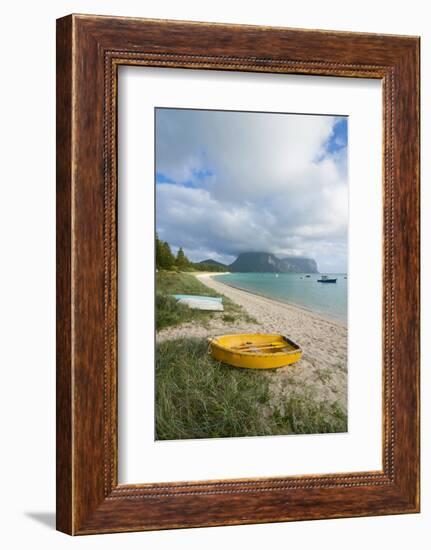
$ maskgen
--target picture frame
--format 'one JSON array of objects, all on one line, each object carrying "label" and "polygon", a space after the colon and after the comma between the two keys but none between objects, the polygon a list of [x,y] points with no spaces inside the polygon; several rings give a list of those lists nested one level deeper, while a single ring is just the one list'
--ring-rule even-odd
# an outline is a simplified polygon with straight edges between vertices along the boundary
[{"label": "picture frame", "polygon": [[[419,37],[401,36],[82,15],[68,15],[57,22],[57,529],[71,535],[393,514],[419,512]],[[117,217],[117,77],[119,65],[380,79],[383,90],[383,333],[383,411],[382,470],[246,479],[152,483],[128,485],[118,483],[118,366],[117,343],[118,298]]]}]

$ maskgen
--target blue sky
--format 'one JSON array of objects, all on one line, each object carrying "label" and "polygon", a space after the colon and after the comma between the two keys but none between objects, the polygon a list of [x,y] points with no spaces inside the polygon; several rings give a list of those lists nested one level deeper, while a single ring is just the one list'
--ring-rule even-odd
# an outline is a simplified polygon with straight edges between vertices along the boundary
[{"label": "blue sky", "polygon": [[159,236],[170,243],[175,251],[181,245],[192,260],[198,261],[210,258],[229,263],[242,251],[268,251],[280,256],[294,255],[315,258],[321,271],[347,271],[347,214],[348,210],[347,163],[348,117],[218,111],[168,109],[157,108],[156,113],[156,226]]},{"label": "blue sky", "polygon": [[333,127],[333,130],[327,144],[327,151],[330,153],[334,153],[338,151],[343,150],[347,145],[348,136],[347,131],[347,125],[348,121],[347,117],[337,117],[337,118]]}]

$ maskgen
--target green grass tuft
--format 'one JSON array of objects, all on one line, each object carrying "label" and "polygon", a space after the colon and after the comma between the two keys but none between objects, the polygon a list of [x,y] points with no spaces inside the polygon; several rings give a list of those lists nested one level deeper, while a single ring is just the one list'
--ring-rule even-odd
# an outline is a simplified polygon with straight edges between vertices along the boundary
[{"label": "green grass tuft", "polygon": [[190,294],[217,297],[219,295],[214,291],[199,281],[195,276],[188,273],[163,272],[156,273],[156,288],[157,292],[167,294]]},{"label": "green grass tuft", "polygon": [[283,413],[278,407],[273,414],[273,419],[276,425],[278,433],[310,434],[321,433],[338,433],[347,431],[347,418],[346,414],[336,402],[329,403],[321,401],[316,401],[310,393],[306,394],[293,393],[283,402]]},{"label": "green grass tuft", "polygon": [[236,321],[236,317],[234,315],[230,314],[224,314],[222,318],[223,318],[223,321],[230,323],[232,323]]},{"label": "green grass tuft", "polygon": [[156,330],[161,330],[168,327],[177,326],[183,323],[193,321],[198,321],[205,325],[209,318],[208,312],[190,309],[187,305],[178,303],[176,299],[169,295],[157,293],[156,298],[155,319],[156,317]]}]

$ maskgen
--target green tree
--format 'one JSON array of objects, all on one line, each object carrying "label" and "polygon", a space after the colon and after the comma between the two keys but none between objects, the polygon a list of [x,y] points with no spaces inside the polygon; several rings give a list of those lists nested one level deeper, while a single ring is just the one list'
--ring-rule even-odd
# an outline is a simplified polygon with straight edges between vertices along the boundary
[{"label": "green tree", "polygon": [[184,269],[188,267],[189,267],[190,263],[183,250],[182,247],[180,247],[177,254],[176,260],[176,264],[179,269]]},{"label": "green tree", "polygon": [[158,269],[162,268],[163,258],[163,244],[161,240],[159,238],[157,233],[156,232],[155,243],[155,248],[156,264],[156,268]]},{"label": "green tree", "polygon": [[163,242],[162,248],[163,252],[162,259],[163,257],[163,266],[161,266],[165,269],[171,269],[175,264],[175,258],[171,251],[170,246],[167,242]]},{"label": "green tree", "polygon": [[175,264],[175,258],[172,252],[168,243],[160,240],[156,233],[156,265],[157,269],[171,269]]}]

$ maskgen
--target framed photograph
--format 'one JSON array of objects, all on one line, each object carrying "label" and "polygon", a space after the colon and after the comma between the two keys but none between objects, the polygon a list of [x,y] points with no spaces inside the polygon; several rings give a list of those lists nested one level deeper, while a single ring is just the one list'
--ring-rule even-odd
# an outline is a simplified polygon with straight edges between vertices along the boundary
[{"label": "framed photograph", "polygon": [[419,37],[77,15],[71,15],[57,20],[57,529],[72,535],[99,533],[419,512]]}]

